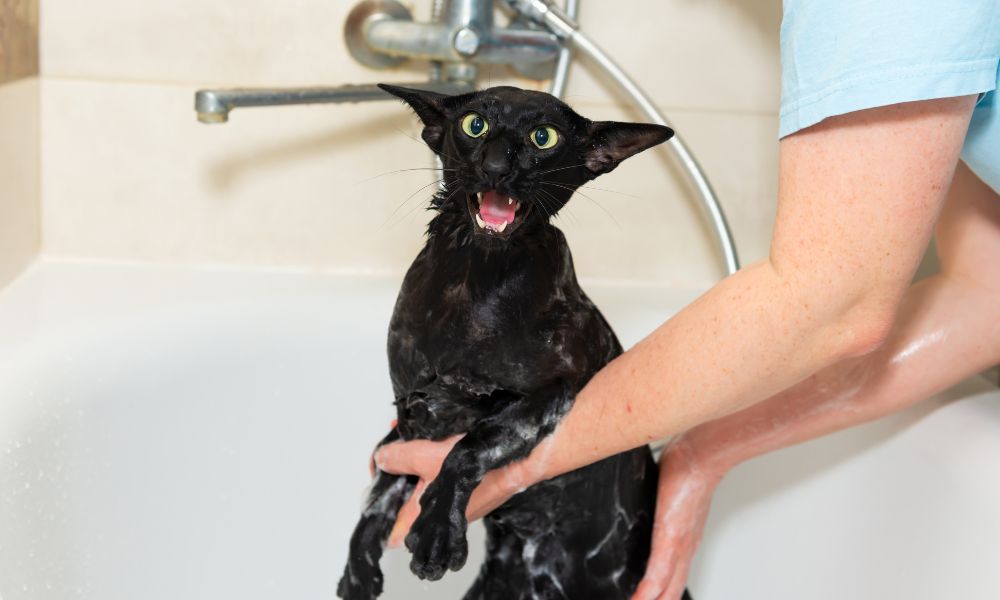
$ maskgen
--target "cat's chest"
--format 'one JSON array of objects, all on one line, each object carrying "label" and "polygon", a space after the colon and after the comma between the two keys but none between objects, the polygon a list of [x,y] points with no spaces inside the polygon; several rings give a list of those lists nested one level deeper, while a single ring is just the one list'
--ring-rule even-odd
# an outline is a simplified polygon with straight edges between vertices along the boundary
[{"label": "cat's chest", "polygon": [[570,314],[579,309],[562,294],[557,297],[549,291],[534,296],[529,292],[518,298],[496,291],[471,290],[464,282],[440,287],[440,294],[422,295],[423,301],[407,307],[395,322],[398,333],[409,339],[414,351],[439,368],[462,369],[497,378],[506,377],[528,363],[545,363],[553,350],[553,343],[570,324]]},{"label": "cat's chest", "polygon": [[393,370],[403,381],[417,382],[441,374],[457,375],[469,380],[481,380],[484,386],[496,386],[514,390],[527,390],[544,386],[550,379],[575,368],[567,349],[585,346],[577,325],[592,320],[588,314],[593,308],[581,302],[582,292],[507,280],[506,285],[486,284],[467,277],[448,280],[423,279],[403,289],[390,328],[389,349]]}]

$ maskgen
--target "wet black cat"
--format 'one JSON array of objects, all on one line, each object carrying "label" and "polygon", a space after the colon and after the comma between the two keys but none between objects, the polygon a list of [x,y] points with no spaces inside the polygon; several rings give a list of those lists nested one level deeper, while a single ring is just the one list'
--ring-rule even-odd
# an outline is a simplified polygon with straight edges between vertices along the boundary
[{"label": "wet black cat", "polygon": [[[588,121],[551,95],[503,86],[453,97],[386,85],[382,88],[408,102],[424,123],[422,138],[443,159],[447,186],[431,203],[437,214],[429,225],[427,243],[406,274],[389,327],[388,350],[399,425],[381,442],[414,438],[440,439],[462,432],[468,433],[447,456],[439,475],[420,498],[421,512],[406,539],[414,574],[433,581],[463,566],[467,557],[465,509],[471,492],[487,472],[524,457],[556,426],[588,379],[623,350],[608,323],[578,285],[565,236],[549,222],[580,185],[614,169],[622,160],[671,138],[671,129],[655,125]],[[535,599],[627,599],[640,580],[648,557],[658,473],[648,448],[641,447],[537,485],[517,495],[486,517],[487,557],[466,599],[502,600]],[[415,487],[415,479],[378,472],[365,508],[351,540],[349,561],[337,595],[352,600],[375,598],[383,589],[378,563],[397,511]]]}]

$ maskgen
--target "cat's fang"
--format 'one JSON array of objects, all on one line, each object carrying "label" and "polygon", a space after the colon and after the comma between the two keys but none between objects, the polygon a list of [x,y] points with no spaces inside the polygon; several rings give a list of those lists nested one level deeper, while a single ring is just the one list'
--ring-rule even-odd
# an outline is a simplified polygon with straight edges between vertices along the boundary
[{"label": "cat's fang", "polygon": [[498,232],[503,232],[508,224],[506,220],[495,230]]},{"label": "cat's fang", "polygon": [[486,225],[483,219],[477,214],[475,217],[477,223],[480,228],[485,229]]}]

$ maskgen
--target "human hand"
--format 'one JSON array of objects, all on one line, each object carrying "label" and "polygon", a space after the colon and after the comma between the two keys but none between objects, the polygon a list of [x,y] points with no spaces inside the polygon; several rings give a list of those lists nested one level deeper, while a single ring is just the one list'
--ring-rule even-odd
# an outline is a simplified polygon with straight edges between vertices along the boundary
[{"label": "human hand", "polygon": [[652,537],[652,548],[645,574],[631,600],[678,600],[684,592],[691,562],[700,541],[709,510],[713,493],[724,472],[699,463],[692,446],[682,438],[677,438],[665,449],[661,458],[656,513]]},{"label": "human hand", "polygon": [[[420,511],[420,497],[427,485],[436,478],[447,455],[463,435],[457,435],[440,441],[418,440],[392,443],[379,448],[372,458],[378,468],[388,473],[402,475],[417,475],[420,479],[414,491],[399,512],[388,542],[389,547],[400,547]],[[472,494],[466,512],[467,519],[471,521],[481,518],[504,503],[512,496],[527,487],[528,479],[520,463],[513,463],[502,468],[489,472]]]}]

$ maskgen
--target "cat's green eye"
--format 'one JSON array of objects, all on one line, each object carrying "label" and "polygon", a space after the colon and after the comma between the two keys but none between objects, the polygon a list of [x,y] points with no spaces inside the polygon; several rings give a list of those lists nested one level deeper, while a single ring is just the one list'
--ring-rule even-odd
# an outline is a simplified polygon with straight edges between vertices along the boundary
[{"label": "cat's green eye", "polygon": [[558,133],[553,127],[545,126],[541,126],[532,131],[529,137],[534,145],[540,149],[549,149],[555,146],[558,142]]},{"label": "cat's green eye", "polygon": [[489,128],[487,121],[480,115],[476,113],[469,113],[462,119],[462,128],[465,134],[473,138],[478,138],[485,134]]}]

